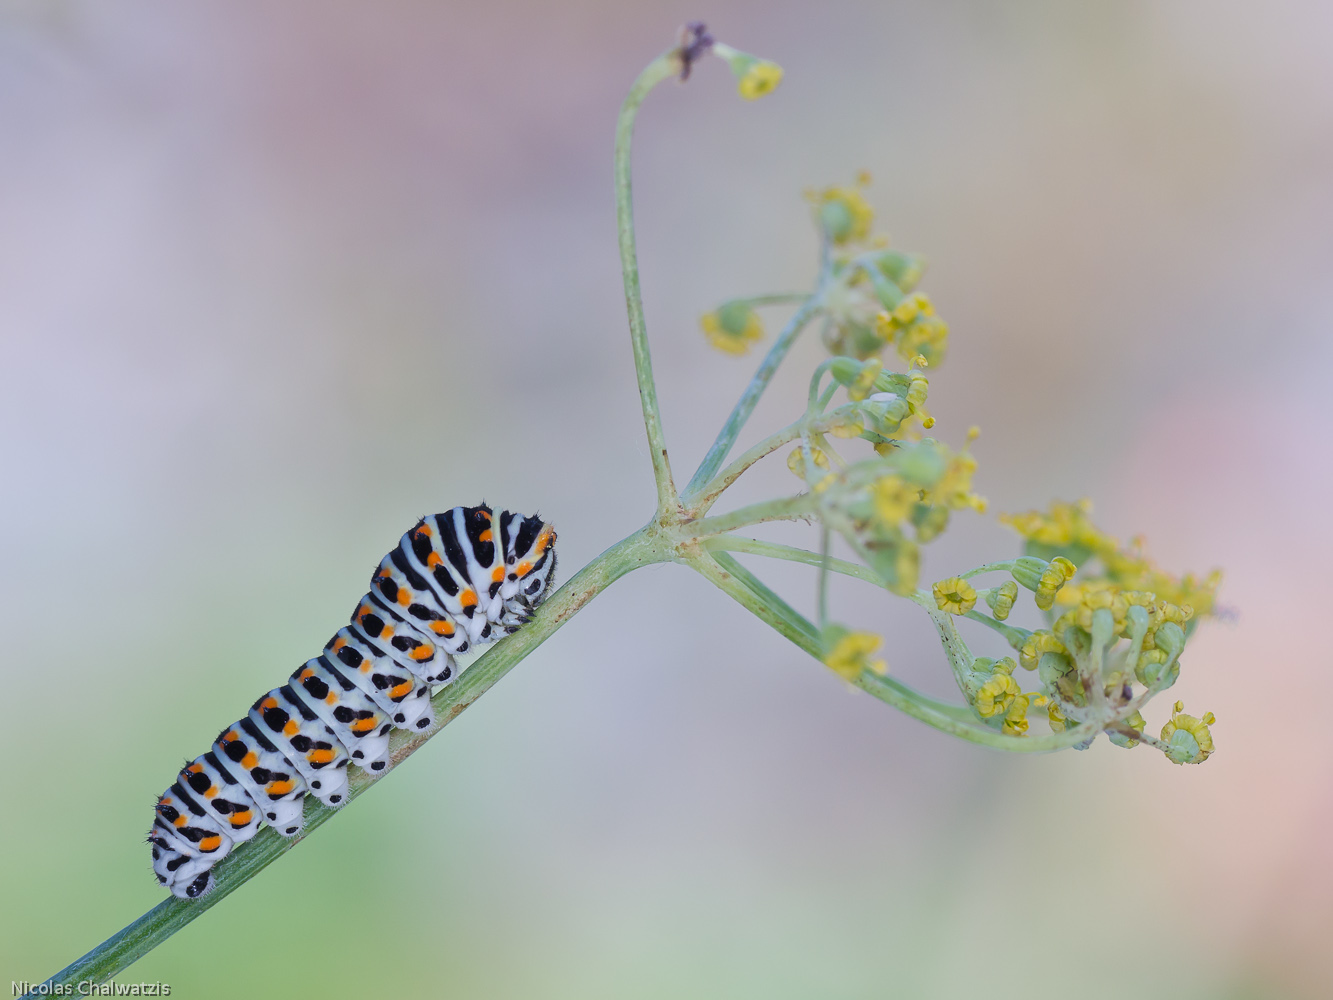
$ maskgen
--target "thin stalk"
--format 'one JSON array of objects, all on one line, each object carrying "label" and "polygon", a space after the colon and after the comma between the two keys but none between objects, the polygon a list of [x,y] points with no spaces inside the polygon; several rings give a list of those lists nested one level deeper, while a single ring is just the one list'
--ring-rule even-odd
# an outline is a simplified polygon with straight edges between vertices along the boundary
[{"label": "thin stalk", "polygon": [[687,522],[686,529],[691,539],[698,540],[744,527],[775,520],[798,520],[808,518],[818,509],[818,497],[807,493],[795,497],[761,502],[742,507],[723,515]]},{"label": "thin stalk", "polygon": [[639,109],[647,95],[657,84],[679,73],[681,68],[679,50],[674,49],[660,56],[646,67],[633,84],[622,106],[617,125],[614,160],[615,192],[620,258],[637,381],[656,487],[658,513],[673,511],[678,505],[677,492],[672,476],[662,427],[643,310],[634,226],[631,183],[631,144],[634,125]]},{"label": "thin stalk", "polygon": [[[598,594],[631,570],[672,559],[671,549],[646,527],[606,550],[557,590],[519,631],[494,645],[461,674],[456,682],[438,692],[432,700],[437,722],[431,729],[417,733],[395,733],[390,756],[393,769],[459,715]],[[295,847],[311,833],[339,812],[307,797],[303,834],[287,840],[266,827],[252,840],[238,847],[214,869],[217,886],[199,901],[168,898],[26,995],[53,995],[55,985],[73,985],[83,981],[104,983],[187,925]],[[349,774],[349,802],[385,778],[372,779],[358,768]]]},{"label": "thin stalk", "polygon": [[827,566],[830,571],[857,578],[880,587],[886,586],[882,578],[868,567],[833,557],[829,557],[826,564],[821,554],[790,546],[736,535],[724,535],[707,539],[704,546],[710,551],[734,551],[797,562],[817,567]]},{"label": "thin stalk", "polygon": [[684,496],[688,499],[693,498],[718,471],[760,398],[801,331],[822,307],[823,292],[831,273],[830,256],[825,248],[824,261],[816,291],[806,299],[788,321],[743,392],[713,444],[686,487]]}]

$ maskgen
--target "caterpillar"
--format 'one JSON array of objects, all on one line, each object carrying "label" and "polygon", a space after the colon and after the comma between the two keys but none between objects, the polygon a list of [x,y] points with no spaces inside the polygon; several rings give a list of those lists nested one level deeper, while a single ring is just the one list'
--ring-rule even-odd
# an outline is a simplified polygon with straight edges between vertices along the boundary
[{"label": "caterpillar", "polygon": [[287,682],[259,698],[245,717],[222,731],[209,750],[184,766],[175,782],[159,797],[149,839],[155,877],[177,897],[196,900],[214,887],[212,869],[235,845],[251,839],[265,822],[286,838],[301,832],[306,792],[332,808],[346,803],[348,789],[347,766],[354,763],[375,778],[387,770],[391,730],[424,730],[434,724],[430,689],[451,683],[460,671],[454,655],[518,630],[547,596],[556,569],[555,531],[540,519],[503,511],[497,516],[486,505],[456,508],[421,519],[380,562],[349,623],[332,637],[321,654],[298,667]]}]

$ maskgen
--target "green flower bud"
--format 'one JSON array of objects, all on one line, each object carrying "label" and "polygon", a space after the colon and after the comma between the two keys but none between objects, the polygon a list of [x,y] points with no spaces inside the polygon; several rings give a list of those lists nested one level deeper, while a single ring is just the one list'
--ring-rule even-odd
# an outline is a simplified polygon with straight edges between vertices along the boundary
[{"label": "green flower bud", "polygon": [[1030,556],[1025,556],[1014,560],[1011,570],[1011,574],[1017,583],[1027,589],[1034,592],[1038,589],[1042,576],[1049,567],[1049,563],[1045,560]]},{"label": "green flower bud", "polygon": [[913,447],[904,449],[899,453],[898,472],[904,479],[921,487],[928,488],[935,485],[946,471],[947,461],[945,457],[935,445],[933,441],[922,441]]}]

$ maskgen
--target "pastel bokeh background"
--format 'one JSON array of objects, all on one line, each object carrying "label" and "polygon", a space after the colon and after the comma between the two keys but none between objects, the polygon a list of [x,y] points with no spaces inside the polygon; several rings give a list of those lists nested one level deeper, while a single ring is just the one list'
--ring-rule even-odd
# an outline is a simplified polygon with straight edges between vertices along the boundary
[{"label": "pastel bokeh background", "polygon": [[[174,996],[635,997],[1315,997],[1333,977],[1328,629],[1330,320],[1333,316],[1333,13],[1320,3],[665,2],[269,4],[9,1],[0,6],[0,538],[6,655],[0,663],[0,979],[43,979],[160,900],[142,840],[154,799],[177,765],[325,640],[350,610],[376,560],[418,514],[485,499],[554,520],[567,573],[646,520],[652,499],[616,265],[610,160],[613,119],[627,83],[689,17],[705,17],[721,39],[781,61],[787,80],[770,99],[742,103],[720,62],[653,96],[640,120],[636,193],[648,317],[674,465],[689,474],[753,364],[708,352],[696,316],[726,296],[806,288],[816,245],[799,191],[872,171],[871,198],[895,243],[931,256],[926,286],[953,328],[953,353],[930,387],[945,440],[981,424],[979,488],[1000,512],[1086,495],[1114,534],[1144,533],[1167,569],[1226,568],[1223,602],[1237,613],[1192,643],[1177,690],[1191,711],[1216,711],[1217,755],[1197,769],[1109,746],[1024,760],[958,744],[845,687],[685,570],[660,566],[619,582],[420,754],[286,858],[120,977],[171,982]],[[850,586],[836,590],[840,618],[887,635],[894,672],[933,693],[948,691],[947,669],[923,616]],[[1015,540],[991,519],[963,517],[928,553],[927,579],[1014,552]],[[758,411],[752,435],[795,414],[820,347],[811,336]],[[778,461],[737,492],[739,500],[795,485]],[[784,566],[768,576],[808,606],[811,578]]]}]

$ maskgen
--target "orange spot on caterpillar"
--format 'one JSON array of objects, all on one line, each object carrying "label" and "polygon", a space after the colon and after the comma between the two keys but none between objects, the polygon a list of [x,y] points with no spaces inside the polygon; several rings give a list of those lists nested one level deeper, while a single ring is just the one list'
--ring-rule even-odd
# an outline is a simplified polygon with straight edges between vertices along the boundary
[{"label": "orange spot on caterpillar", "polygon": [[325,697],[326,704],[332,705],[337,703],[338,697],[336,693],[331,690]]},{"label": "orange spot on caterpillar", "polygon": [[350,725],[352,732],[361,733],[365,733],[377,727],[378,721],[374,718],[358,719]]},{"label": "orange spot on caterpillar", "polygon": [[429,660],[434,654],[434,647],[428,644],[423,644],[410,651],[410,657],[416,661],[420,661]]},{"label": "orange spot on caterpillar", "polygon": [[297,734],[300,729],[299,725],[293,720],[288,720],[283,729],[284,734],[290,737]]},{"label": "orange spot on caterpillar", "polygon": [[505,573],[503,566],[496,566],[492,572],[492,581],[498,583],[503,581]]},{"label": "orange spot on caterpillar", "polygon": [[183,814],[177,816],[175,820],[172,821],[174,826],[181,828],[185,826],[187,822],[186,818]]},{"label": "orange spot on caterpillar", "polygon": [[463,607],[473,606],[477,604],[477,596],[475,592],[469,588],[463,591],[459,597],[459,601]]},{"label": "orange spot on caterpillar", "polygon": [[277,707],[277,700],[271,697],[268,697],[261,702],[261,708],[265,710],[271,709]]},{"label": "orange spot on caterpillar", "polygon": [[257,755],[251,751],[245,755],[241,762],[243,767],[248,770],[255,768],[258,763]]},{"label": "orange spot on caterpillar", "polygon": [[201,839],[198,846],[200,851],[206,853],[213,853],[221,847],[221,836],[214,834],[205,837]]},{"label": "orange spot on caterpillar", "polygon": [[290,792],[294,788],[294,783],[289,780],[284,781],[278,781],[270,782],[266,788],[266,790],[270,796],[275,795],[281,796]]},{"label": "orange spot on caterpillar", "polygon": [[430,622],[430,629],[438,635],[451,636],[455,633],[455,626],[449,620],[438,620]]},{"label": "orange spot on caterpillar", "polygon": [[334,640],[331,648],[335,651],[339,650],[347,644],[345,638],[339,637]]},{"label": "orange spot on caterpillar", "polygon": [[531,562],[525,560],[517,565],[514,571],[519,578],[523,577],[532,571],[533,566]]},{"label": "orange spot on caterpillar", "polygon": [[442,563],[442,559],[438,553],[431,551],[426,558],[426,566],[432,569],[438,566]]},{"label": "orange spot on caterpillar", "polygon": [[491,529],[487,529],[478,535],[478,539],[482,542],[490,542],[493,538],[493,533]]},{"label": "orange spot on caterpillar", "polygon": [[412,691],[415,682],[410,679],[391,688],[389,692],[391,698],[396,700],[404,697]]},{"label": "orange spot on caterpillar", "polygon": [[204,793],[205,798],[211,799],[219,794],[219,789],[215,785],[208,788]]},{"label": "orange spot on caterpillar", "polygon": [[249,809],[235,812],[230,815],[229,820],[233,827],[244,827],[250,823],[252,814]]},{"label": "orange spot on caterpillar", "polygon": [[332,761],[336,755],[334,750],[330,749],[314,749],[307,755],[307,759],[314,764],[326,764]]}]

